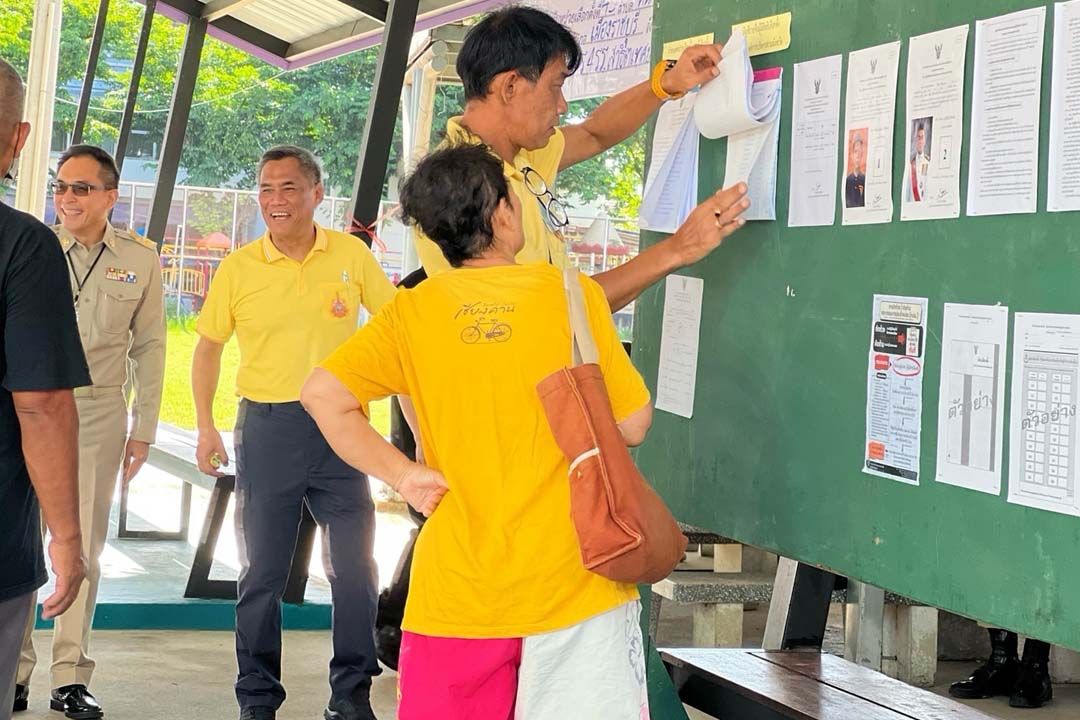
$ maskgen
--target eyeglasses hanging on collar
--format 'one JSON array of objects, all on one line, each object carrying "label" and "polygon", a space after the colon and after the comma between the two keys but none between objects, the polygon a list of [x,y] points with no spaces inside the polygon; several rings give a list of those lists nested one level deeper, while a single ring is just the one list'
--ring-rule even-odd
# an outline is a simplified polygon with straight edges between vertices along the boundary
[{"label": "eyeglasses hanging on collar", "polygon": [[563,205],[547,186],[546,182],[539,172],[528,166],[521,168],[526,189],[535,196],[545,211],[546,220],[551,230],[557,231],[569,225],[569,218]]}]

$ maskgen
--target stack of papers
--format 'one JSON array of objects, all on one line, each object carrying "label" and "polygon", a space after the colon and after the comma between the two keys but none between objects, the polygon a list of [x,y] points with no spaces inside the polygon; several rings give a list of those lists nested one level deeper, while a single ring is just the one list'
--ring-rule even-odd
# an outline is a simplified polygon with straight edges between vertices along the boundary
[{"label": "stack of papers", "polygon": [[779,118],[781,93],[778,82],[773,93],[754,93],[754,71],[751,64],[745,36],[739,31],[734,31],[723,49],[719,75],[703,86],[695,110],[695,122],[700,133],[707,138],[715,139],[758,128],[770,123]]},{"label": "stack of papers", "polygon": [[650,167],[639,212],[640,228],[652,231],[674,233],[697,205],[698,157],[698,133],[692,118],[692,112],[697,99],[697,94],[689,94],[679,100],[666,103],[659,113],[654,134]]},{"label": "stack of papers", "polygon": [[780,118],[782,73],[780,67],[756,72],[750,98],[759,104],[767,102],[774,103],[774,115],[771,120],[756,127],[729,135],[725,172],[724,187],[730,187],[740,182],[746,182],[751,206],[743,216],[744,220],[776,220],[775,203]]}]

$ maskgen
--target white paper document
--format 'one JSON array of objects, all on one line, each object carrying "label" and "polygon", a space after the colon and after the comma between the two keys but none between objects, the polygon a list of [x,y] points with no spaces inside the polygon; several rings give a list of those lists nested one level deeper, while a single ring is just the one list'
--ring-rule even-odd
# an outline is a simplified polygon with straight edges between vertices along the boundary
[{"label": "white paper document", "polygon": [[1050,131],[1048,193],[1047,210],[1052,212],[1080,210],[1080,0],[1056,3],[1055,8]]},{"label": "white paper document", "polygon": [[960,177],[963,128],[964,73],[968,33],[968,25],[911,38],[909,45],[906,99],[906,154],[903,165],[901,220],[915,220],[958,218],[960,213]]},{"label": "white paper document", "polygon": [[792,227],[831,226],[835,221],[835,196],[837,181],[837,163],[840,111],[842,55],[796,64],[794,68],[794,90],[788,225]]},{"label": "white paper document", "polygon": [[695,120],[700,133],[707,138],[715,139],[757,128],[772,121],[779,113],[779,92],[770,96],[755,96],[752,92],[754,81],[754,73],[750,60],[745,36],[739,31],[735,31],[723,48],[719,75],[701,87],[699,99],[695,107]]},{"label": "white paper document", "polygon": [[921,450],[922,385],[925,350],[928,299],[924,298],[882,295],[875,295],[868,357],[866,423],[866,437],[863,472],[913,485],[919,485]]},{"label": "white paper document", "polygon": [[665,281],[665,297],[657,388],[655,408],[687,418],[692,418],[696,383],[699,337],[704,283],[702,279],[678,275],[669,275]]},{"label": "white paper document", "polygon": [[972,216],[1027,213],[1036,213],[1039,158],[1040,104],[1045,16],[1045,6],[976,22],[969,178],[968,183],[967,214]]},{"label": "white paper document", "polygon": [[[690,94],[683,98],[669,115],[658,117],[656,129],[654,133],[653,158],[639,211],[639,222],[642,229],[671,233],[675,232],[697,204],[699,137],[690,112],[695,102],[696,95]],[[662,157],[655,155],[659,151]]]},{"label": "white paper document", "polygon": [[[780,117],[778,112],[771,122],[754,129],[730,135],[728,139],[724,187],[730,187],[739,182],[746,182],[751,206],[743,215],[744,220],[775,220],[775,201]],[[781,95],[781,68],[756,72],[753,93],[756,98]]]},{"label": "white paper document", "polygon": [[689,93],[680,99],[668,102],[663,104],[657,115],[652,143],[649,169],[644,188],[644,194],[648,194],[653,187],[655,180],[666,161],[671,151],[676,145],[678,138],[691,114],[697,97],[697,93]]},{"label": "white paper document", "polygon": [[1080,315],[1016,313],[1014,323],[1010,431],[1009,503],[1073,515],[1080,515],[1076,489],[1077,465],[1077,393],[1080,386]]},{"label": "white paper document", "polygon": [[849,53],[845,114],[843,178],[840,185],[843,198],[843,225],[851,225],[891,222],[893,214],[892,187],[892,155],[895,108],[900,42],[899,41]]},{"label": "white paper document", "polygon": [[944,323],[942,339],[942,360],[939,401],[936,481],[996,495],[1001,491],[1002,446],[1004,431],[1005,370],[1008,329],[1008,308],[1003,306],[948,304],[944,305]]}]

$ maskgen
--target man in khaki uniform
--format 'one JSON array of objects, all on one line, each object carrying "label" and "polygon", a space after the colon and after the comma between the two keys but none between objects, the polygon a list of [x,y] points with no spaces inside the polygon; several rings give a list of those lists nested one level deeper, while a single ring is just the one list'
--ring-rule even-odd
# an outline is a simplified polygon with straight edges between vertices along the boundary
[{"label": "man in khaki uniform", "polygon": [[[50,706],[80,720],[103,717],[102,709],[87,689],[95,664],[87,654],[100,576],[100,558],[105,542],[116,479],[122,465],[124,483],[129,482],[145,461],[155,437],[162,390],[165,355],[165,332],[162,279],[156,244],[132,232],[116,229],[108,221],[108,214],[117,201],[118,174],[113,159],[100,148],[82,145],[70,148],[60,157],[56,180],[52,185],[57,215],[62,224],[55,229],[67,261],[80,335],[94,385],[75,390],[79,419],[79,460],[80,514],[84,551],[89,560],[86,579],[73,606],[57,619],[53,637]],[[32,618],[27,628],[17,679],[16,709],[26,709],[29,680],[37,658],[31,642]],[[129,361],[133,369],[131,384],[134,393],[130,431],[123,387],[127,381]]]}]

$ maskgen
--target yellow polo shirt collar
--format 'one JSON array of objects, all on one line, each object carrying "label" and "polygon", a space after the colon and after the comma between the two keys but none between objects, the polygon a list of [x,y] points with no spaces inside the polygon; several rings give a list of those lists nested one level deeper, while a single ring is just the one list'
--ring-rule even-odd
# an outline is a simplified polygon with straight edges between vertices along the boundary
[{"label": "yellow polo shirt collar", "polygon": [[[269,231],[260,238],[264,256],[268,262],[273,263],[283,259],[288,260],[290,258],[279,250],[272,240]],[[325,252],[328,245],[328,239],[324,228],[316,224],[315,229],[316,234],[314,244],[305,262],[316,252]]]},{"label": "yellow polo shirt collar", "polygon": [[[545,147],[534,150],[519,150],[512,164],[503,160],[504,173],[510,187],[517,195],[522,205],[522,219],[525,233],[525,245],[516,258],[518,264],[549,263],[561,268],[568,263],[564,239],[548,227],[543,210],[537,200],[525,185],[522,169],[527,166],[538,172],[550,188],[554,186],[565,145],[565,138],[559,129]],[[418,228],[414,227],[413,236],[418,255],[425,270],[431,276],[447,270],[451,267],[436,244],[424,235]],[[478,144],[484,144],[481,138],[461,125],[459,116],[448,120],[444,145],[470,142]]]},{"label": "yellow polo shirt collar", "polygon": [[[519,150],[515,157],[515,163],[506,162],[479,137],[460,123],[461,117],[454,117],[447,120],[446,139],[449,144],[467,143],[485,145],[491,154],[503,161],[504,175],[508,178],[524,182],[524,176],[522,170],[517,163],[527,152],[523,150]],[[528,165],[527,161],[522,163],[522,167]]]}]

